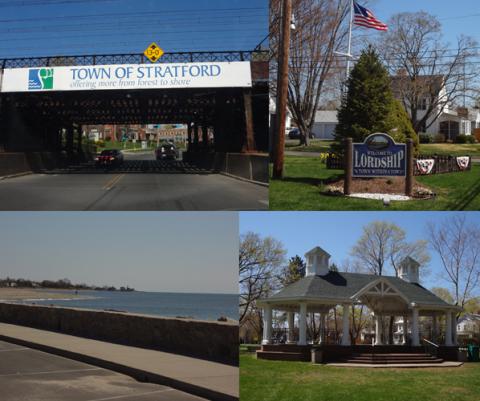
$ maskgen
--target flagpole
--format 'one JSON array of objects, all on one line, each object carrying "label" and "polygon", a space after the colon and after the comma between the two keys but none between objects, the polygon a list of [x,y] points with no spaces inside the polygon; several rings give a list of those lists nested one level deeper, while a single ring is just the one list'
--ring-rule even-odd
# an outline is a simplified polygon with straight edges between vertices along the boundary
[{"label": "flagpole", "polygon": [[351,40],[352,34],[353,14],[353,8],[354,10],[353,1],[355,0],[351,0],[350,5],[350,14],[349,33],[348,40],[347,63],[346,78],[348,81],[349,76],[351,56]]}]

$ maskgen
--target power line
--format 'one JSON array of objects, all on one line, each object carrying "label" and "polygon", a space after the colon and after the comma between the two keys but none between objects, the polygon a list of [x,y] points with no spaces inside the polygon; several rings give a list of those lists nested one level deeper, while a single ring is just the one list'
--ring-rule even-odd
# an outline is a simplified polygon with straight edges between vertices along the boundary
[{"label": "power line", "polygon": [[212,14],[220,14],[226,12],[234,13],[233,16],[242,18],[251,17],[246,12],[245,15],[238,15],[238,11],[246,11],[250,12],[262,10],[266,11],[266,13],[258,13],[253,15],[268,16],[268,10],[264,10],[263,8],[232,8],[230,9],[196,9],[182,10],[178,9],[161,11],[129,13],[128,12],[95,14],[78,14],[47,17],[33,17],[29,18],[7,19],[0,20],[1,23],[27,22],[31,21],[46,20],[50,21],[53,20],[69,18],[81,19],[88,18],[102,18],[107,17],[111,18],[117,16],[131,18],[137,16],[149,16],[156,15],[163,16],[171,14],[178,14],[184,16],[191,16],[198,13],[200,17],[203,12],[209,16]]}]

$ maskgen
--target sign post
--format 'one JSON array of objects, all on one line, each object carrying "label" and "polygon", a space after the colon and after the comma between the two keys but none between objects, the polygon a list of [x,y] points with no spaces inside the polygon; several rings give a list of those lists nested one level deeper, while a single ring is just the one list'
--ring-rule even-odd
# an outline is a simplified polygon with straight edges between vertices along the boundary
[{"label": "sign post", "polygon": [[414,169],[413,162],[413,141],[411,138],[407,139],[407,163],[406,170],[405,195],[408,196],[412,196],[413,192],[413,167]]},{"label": "sign post", "polygon": [[344,195],[350,195],[351,193],[352,176],[353,168],[353,151],[352,138],[345,138],[345,159],[346,163],[345,167],[344,190]]}]

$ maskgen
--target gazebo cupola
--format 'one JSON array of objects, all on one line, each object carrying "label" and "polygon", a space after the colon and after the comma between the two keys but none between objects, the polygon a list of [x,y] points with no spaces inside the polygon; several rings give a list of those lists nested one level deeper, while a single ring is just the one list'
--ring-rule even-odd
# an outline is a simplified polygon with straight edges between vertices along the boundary
[{"label": "gazebo cupola", "polygon": [[420,264],[415,260],[408,255],[399,265],[399,277],[404,280],[410,283],[418,284],[420,282],[419,277],[419,270]]},{"label": "gazebo cupola", "polygon": [[324,276],[328,274],[330,270],[329,265],[330,254],[321,248],[317,246],[311,250],[306,253],[305,256],[307,262],[306,271],[306,276],[316,276],[314,275]]}]

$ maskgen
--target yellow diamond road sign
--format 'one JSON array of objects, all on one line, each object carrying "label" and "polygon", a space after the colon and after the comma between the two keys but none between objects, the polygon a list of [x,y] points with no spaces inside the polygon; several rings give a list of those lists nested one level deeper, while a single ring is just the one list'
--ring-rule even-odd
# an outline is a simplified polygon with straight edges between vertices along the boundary
[{"label": "yellow diamond road sign", "polygon": [[164,53],[164,52],[157,44],[153,42],[144,52],[144,54],[150,61],[154,63],[160,58],[161,58]]}]

